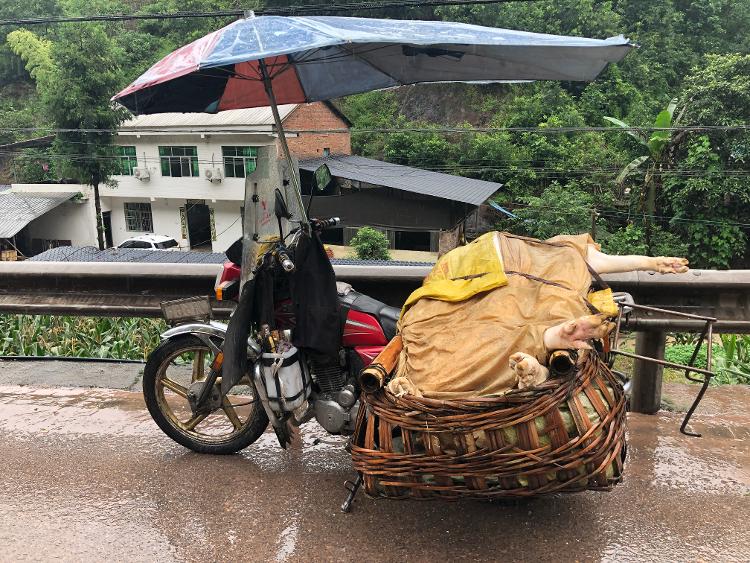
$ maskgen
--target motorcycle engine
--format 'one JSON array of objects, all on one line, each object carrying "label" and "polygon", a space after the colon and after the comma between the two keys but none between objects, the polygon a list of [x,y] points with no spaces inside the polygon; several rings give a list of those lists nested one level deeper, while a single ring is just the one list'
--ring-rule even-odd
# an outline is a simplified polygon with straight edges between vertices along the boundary
[{"label": "motorcycle engine", "polygon": [[349,434],[353,432],[359,406],[355,385],[351,382],[347,382],[347,372],[342,368],[343,358],[341,362],[321,362],[311,357],[309,361],[311,374],[320,391],[314,399],[313,404],[314,415],[319,424],[328,432],[332,434]]}]

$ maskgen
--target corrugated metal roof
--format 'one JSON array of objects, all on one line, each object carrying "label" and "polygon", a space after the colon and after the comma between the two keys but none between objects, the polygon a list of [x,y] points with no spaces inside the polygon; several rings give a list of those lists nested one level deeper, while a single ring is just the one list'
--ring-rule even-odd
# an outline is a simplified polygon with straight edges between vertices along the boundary
[{"label": "corrugated metal roof", "polygon": [[436,172],[350,155],[342,156],[332,156],[300,161],[300,169],[313,171],[322,164],[327,164],[333,176],[430,196],[477,205],[482,204],[501,188],[502,184]]},{"label": "corrugated metal roof", "polygon": [[[257,127],[270,129],[274,122],[273,115],[270,107],[251,108],[222,111],[214,114],[204,113],[165,113],[137,116],[123,123],[120,127],[120,131],[151,129],[171,129],[216,128]],[[278,105],[282,122],[299,105],[297,104]]]},{"label": "corrugated metal roof", "polygon": [[29,192],[6,192],[0,193],[0,238],[11,238],[32,221],[48,212],[74,196],[78,192],[59,192],[55,193]]}]

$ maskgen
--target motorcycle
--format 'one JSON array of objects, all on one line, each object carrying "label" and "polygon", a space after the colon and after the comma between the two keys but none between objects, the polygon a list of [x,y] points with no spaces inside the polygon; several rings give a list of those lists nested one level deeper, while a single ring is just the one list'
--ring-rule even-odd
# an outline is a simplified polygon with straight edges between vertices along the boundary
[{"label": "motorcycle", "polygon": [[[230,454],[247,447],[260,438],[270,422],[283,448],[290,442],[292,428],[314,418],[329,434],[352,435],[360,404],[359,372],[370,363],[394,336],[400,311],[334,280],[340,317],[331,319],[330,325],[339,325],[335,330],[334,354],[325,354],[303,342],[299,347],[299,315],[310,315],[309,311],[295,302],[294,276],[298,271],[297,257],[308,262],[303,247],[323,252],[318,233],[338,225],[338,219],[311,220],[309,233],[301,222],[285,236],[282,229],[282,219],[291,219],[281,192],[276,189],[274,210],[280,233],[260,242],[252,278],[240,292],[241,262],[240,240],[226,253],[229,257],[214,283],[217,300],[237,300],[238,304],[232,316],[240,335],[233,340],[242,347],[241,372],[228,381],[228,356],[232,354],[228,340],[233,338],[227,324],[214,321],[190,322],[173,327],[162,334],[162,342],[149,356],[144,370],[143,385],[144,398],[151,416],[164,433],[178,443],[198,453]],[[247,314],[242,304],[254,303],[254,314]],[[334,272],[326,256],[331,277]],[[319,325],[317,333],[329,328]]]}]

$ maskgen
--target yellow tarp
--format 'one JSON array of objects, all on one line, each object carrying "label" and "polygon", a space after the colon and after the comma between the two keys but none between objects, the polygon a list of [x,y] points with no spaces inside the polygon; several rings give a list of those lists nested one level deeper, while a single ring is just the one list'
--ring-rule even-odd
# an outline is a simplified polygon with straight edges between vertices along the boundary
[{"label": "yellow tarp", "polygon": [[448,302],[457,302],[464,301],[478,294],[508,284],[508,279],[504,272],[501,250],[495,233],[487,233],[465,246],[454,249],[440,258],[421,286],[408,297],[402,309],[402,316],[411,305],[423,298],[428,298]]},{"label": "yellow tarp", "polygon": [[[410,296],[398,323],[404,346],[397,371],[399,390],[434,398],[451,399],[504,393],[516,386],[517,378],[509,366],[509,356],[516,352],[525,352],[545,363],[547,354],[543,342],[543,334],[548,327],[591,313],[585,301],[591,284],[591,277],[585,260],[588,244],[594,244],[588,235],[558,236],[543,242],[503,233],[488,233],[471,244],[452,251],[444,256],[425,281],[425,285]],[[606,292],[596,297],[598,309],[607,311]],[[479,273],[484,275],[462,279]]]}]

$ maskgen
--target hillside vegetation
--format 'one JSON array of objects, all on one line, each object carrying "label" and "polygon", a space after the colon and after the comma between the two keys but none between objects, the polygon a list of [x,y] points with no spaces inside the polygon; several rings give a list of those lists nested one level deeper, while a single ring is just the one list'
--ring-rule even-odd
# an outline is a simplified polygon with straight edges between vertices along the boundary
[{"label": "hillside vegetation", "polygon": [[[610,252],[646,252],[654,254],[687,254],[694,266],[716,268],[748,266],[747,235],[750,224],[750,132],[740,127],[750,121],[750,0],[685,0],[647,1],[541,0],[461,7],[407,8],[346,14],[375,17],[441,19],[539,32],[602,38],[621,33],[641,45],[617,65],[612,65],[593,83],[540,83],[509,85],[424,85],[364,94],[336,101],[354,123],[353,146],[359,154],[414,166],[504,183],[496,199],[519,217],[511,222],[498,216],[498,227],[542,238],[557,233],[591,231]],[[0,29],[0,144],[39,135],[62,119],[51,110],[49,89],[31,61],[39,54],[62,74],[73,65],[86,70],[89,82],[103,74],[101,84],[125,85],[166,53],[231,21],[231,17],[117,23],[73,24],[28,27],[34,35],[13,34],[13,26]],[[252,6],[236,0],[131,0],[7,0],[0,5],[0,19],[40,16],[138,12],[207,11]],[[46,153],[28,152],[10,154],[17,180],[45,180],[67,175],[87,139],[63,140]],[[631,135],[623,126],[719,126],[723,129],[650,131]],[[87,37],[97,41],[105,60],[75,47]],[[326,4],[308,0],[268,1],[267,6]],[[444,132],[444,128],[480,128],[484,131]],[[589,131],[587,127],[611,127],[610,131]],[[83,27],[92,30],[80,39]]]}]

